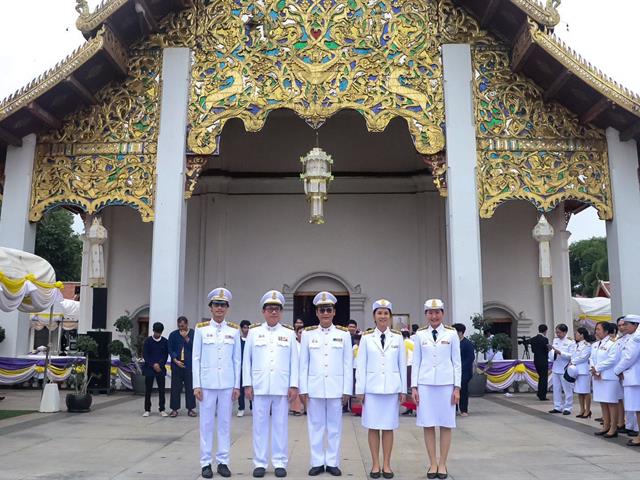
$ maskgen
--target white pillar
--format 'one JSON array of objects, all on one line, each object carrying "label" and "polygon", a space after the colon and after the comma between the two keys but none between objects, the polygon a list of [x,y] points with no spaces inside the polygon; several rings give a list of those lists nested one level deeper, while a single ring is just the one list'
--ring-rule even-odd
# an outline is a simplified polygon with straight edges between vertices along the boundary
[{"label": "white pillar", "polygon": [[482,278],[481,271],[481,250],[476,180],[476,143],[473,107],[471,52],[469,44],[448,44],[442,46],[446,128],[446,140],[448,197],[446,203],[446,213],[450,304],[448,314],[449,321],[463,323],[471,330],[471,316],[483,312]]},{"label": "white pillar", "polygon": [[150,323],[159,322],[164,324],[166,329],[174,326],[177,318],[182,312],[184,276],[186,217],[186,203],[184,198],[187,115],[189,96],[190,66],[190,51],[186,48],[165,48],[163,53],[162,90],[156,173],[155,204],[155,215],[153,231],[150,302]]},{"label": "white pillar", "polygon": [[79,312],[78,333],[83,334],[92,329],[93,291],[89,283],[90,253],[90,243],[86,237],[86,233],[89,229],[93,220],[93,215],[86,215],[84,222],[84,232],[81,236],[83,246],[82,251],[81,273],[80,286],[80,303]]},{"label": "white pillar", "polygon": [[640,188],[637,146],[634,140],[623,142],[619,140],[619,131],[611,128],[606,130],[613,205],[613,220],[606,222],[609,273],[612,293],[612,319],[628,313],[640,314],[640,301],[638,273],[640,269]]},{"label": "white pillar", "polygon": [[573,318],[571,300],[571,283],[569,253],[569,238],[571,234],[566,228],[567,224],[565,215],[564,204],[560,204],[551,212],[547,216],[555,232],[554,236],[550,243],[552,271],[553,324],[548,324],[551,331],[560,323],[566,324],[569,328],[569,334],[573,337]]},{"label": "white pillar", "polygon": [[[33,133],[22,139],[22,147],[9,146],[6,153],[4,194],[0,217],[0,246],[12,248],[33,253],[35,246],[36,225],[29,222],[29,214],[33,169],[36,146],[36,137]],[[29,323],[28,316],[15,311],[10,313],[0,312],[0,324],[6,329],[6,338],[0,345],[0,356],[13,356],[26,353],[28,349],[29,331]]]}]

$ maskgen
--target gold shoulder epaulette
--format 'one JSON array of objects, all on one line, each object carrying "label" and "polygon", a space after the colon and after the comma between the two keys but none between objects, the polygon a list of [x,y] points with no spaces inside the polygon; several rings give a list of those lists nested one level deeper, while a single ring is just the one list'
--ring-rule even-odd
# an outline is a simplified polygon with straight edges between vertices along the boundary
[{"label": "gold shoulder epaulette", "polygon": [[318,328],[318,325],[312,325],[314,326],[309,326],[304,328],[305,331],[309,331],[314,330]]},{"label": "gold shoulder epaulette", "polygon": [[455,328],[451,326],[447,325],[444,325],[445,328],[451,330],[455,330]]},{"label": "gold shoulder epaulette", "polygon": [[375,329],[374,328],[370,328],[366,330],[361,334],[363,335],[367,335],[373,333]]},{"label": "gold shoulder epaulette", "polygon": [[210,324],[210,321],[203,321],[205,322],[200,322],[196,324],[196,328],[199,328],[207,326]]},{"label": "gold shoulder epaulette", "polygon": [[428,326],[424,326],[417,329],[419,330],[416,331],[421,331],[426,330],[430,327]]},{"label": "gold shoulder epaulette", "polygon": [[391,331],[392,332],[399,335],[402,335],[401,331],[394,329],[390,329]]},{"label": "gold shoulder epaulette", "polygon": [[256,323],[251,324],[249,328],[252,329],[256,327],[258,327],[262,324],[258,322]]},{"label": "gold shoulder epaulette", "polygon": [[294,329],[294,327],[290,325],[286,324],[280,324],[284,327],[293,331]]},{"label": "gold shoulder epaulette", "polygon": [[345,327],[341,325],[336,325],[336,328],[343,331],[347,332],[349,331],[348,328]]},{"label": "gold shoulder epaulette", "polygon": [[238,329],[239,329],[239,325],[235,323],[231,322],[227,322],[227,326],[228,324],[231,328]]}]

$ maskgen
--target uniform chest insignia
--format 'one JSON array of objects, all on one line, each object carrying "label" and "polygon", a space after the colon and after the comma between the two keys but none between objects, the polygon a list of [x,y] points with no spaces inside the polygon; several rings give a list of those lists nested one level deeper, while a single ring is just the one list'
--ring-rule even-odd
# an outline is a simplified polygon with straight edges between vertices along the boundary
[{"label": "uniform chest insignia", "polygon": [[225,339],[232,339],[235,337],[232,335],[225,335]]},{"label": "uniform chest insignia", "polygon": [[332,340],[335,342],[337,342],[342,343],[343,341],[343,339],[341,338],[335,338],[335,336]]},{"label": "uniform chest insignia", "polygon": [[203,321],[205,322],[200,322],[196,324],[196,328],[201,328],[209,325],[210,323],[210,321]]},{"label": "uniform chest insignia", "polygon": [[258,337],[260,339],[266,338],[265,334],[259,334]]},{"label": "uniform chest insignia", "polygon": [[289,341],[288,337],[284,336],[278,336],[278,341],[287,342]]},{"label": "uniform chest insignia", "polygon": [[280,324],[284,327],[290,330],[294,331],[294,330],[293,326],[286,324]]},{"label": "uniform chest insignia", "polygon": [[441,340],[441,344],[447,344],[447,345],[451,343],[448,341],[443,340],[442,342]]}]

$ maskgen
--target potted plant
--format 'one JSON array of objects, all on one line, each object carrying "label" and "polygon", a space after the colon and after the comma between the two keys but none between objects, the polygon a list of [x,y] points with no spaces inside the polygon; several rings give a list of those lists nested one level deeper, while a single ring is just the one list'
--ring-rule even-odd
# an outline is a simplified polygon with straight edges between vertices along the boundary
[{"label": "potted plant", "polygon": [[484,356],[489,350],[507,352],[511,350],[511,340],[508,335],[501,333],[496,334],[490,337],[486,337],[484,333],[490,326],[490,321],[484,318],[481,314],[477,313],[471,317],[473,326],[476,331],[469,338],[473,345],[475,352],[473,376],[469,383],[469,395],[474,397],[483,396],[486,391],[487,378],[486,373],[492,364],[492,359],[488,360],[481,368],[479,362],[480,355]]},{"label": "potted plant", "polygon": [[[67,394],[65,401],[67,408],[69,412],[88,412],[92,403],[92,398],[91,394],[87,392],[88,384],[95,375],[87,376],[87,364],[88,360],[85,360],[85,364],[79,365],[75,365],[72,369],[71,379],[74,386],[74,393]],[[83,353],[83,356],[88,357],[89,353],[96,353],[98,346],[96,341],[87,335],[79,335],[77,339],[76,347],[79,353]]]},{"label": "potted plant", "polygon": [[123,366],[128,366],[131,370],[131,382],[134,393],[140,395],[144,394],[145,388],[145,382],[140,365],[140,358],[143,344],[145,337],[141,335],[134,335],[133,330],[133,322],[130,315],[126,314],[119,317],[113,324],[117,332],[120,333],[124,341],[118,340],[113,340],[108,347],[110,354],[117,355]]}]

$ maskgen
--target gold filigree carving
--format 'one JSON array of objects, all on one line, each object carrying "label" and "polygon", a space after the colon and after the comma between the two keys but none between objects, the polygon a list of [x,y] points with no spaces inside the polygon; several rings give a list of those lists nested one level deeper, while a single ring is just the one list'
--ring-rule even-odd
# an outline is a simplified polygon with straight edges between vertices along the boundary
[{"label": "gold filigree carving", "polygon": [[190,156],[187,156],[185,176],[185,187],[184,198],[187,199],[191,198],[197,185],[197,181],[203,169],[207,163],[209,158],[208,156]]},{"label": "gold filigree carving", "polygon": [[188,147],[197,154],[210,154],[216,150],[218,137],[228,118],[240,118],[248,131],[261,130],[270,111],[282,108],[292,109],[315,128],[340,109],[354,109],[363,115],[369,131],[382,131],[391,119],[398,116],[405,118],[418,153],[434,154],[444,147],[443,123],[444,117],[441,61],[437,39],[437,3],[418,0],[394,0],[388,3],[372,3],[364,0],[306,1],[267,0],[263,3],[247,0],[209,2],[198,0],[195,7],[197,31],[206,31],[207,35],[196,35]]},{"label": "gold filigree carving", "polygon": [[489,33],[481,29],[477,20],[463,8],[453,4],[452,0],[438,0],[438,31],[440,39],[440,43],[467,43],[471,44],[486,43],[490,37]]},{"label": "gold filigree carving", "polygon": [[441,197],[448,197],[447,176],[447,167],[446,158],[444,152],[439,152],[438,154],[432,155],[424,155],[423,160],[430,168],[433,181]]},{"label": "gold filigree carving", "polygon": [[97,6],[94,12],[89,13],[89,8],[85,0],[76,0],[76,11],[80,14],[76,22],[76,28],[84,34],[87,34],[99,27],[115,12],[129,2],[129,0],[104,0],[101,4]]},{"label": "gold filigree carving", "polygon": [[547,212],[563,200],[574,199],[596,206],[602,219],[610,219],[612,214],[609,169],[604,131],[580,124],[576,116],[556,102],[544,103],[540,88],[523,76],[511,71],[508,49],[500,44],[474,46],[473,52],[476,128],[478,151],[477,183],[481,217],[490,218],[501,203],[514,199],[523,199],[533,203],[540,211]]},{"label": "gold filigree carving", "polygon": [[131,49],[128,66],[130,76],[123,82],[116,82],[96,93],[97,104],[75,112],[65,118],[61,129],[42,135],[39,139],[34,170],[30,215],[30,221],[38,221],[45,211],[59,205],[75,205],[92,214],[109,205],[128,205],[138,209],[144,222],[153,220],[155,169],[159,115],[161,52],[157,49],[149,49],[144,46]]}]

